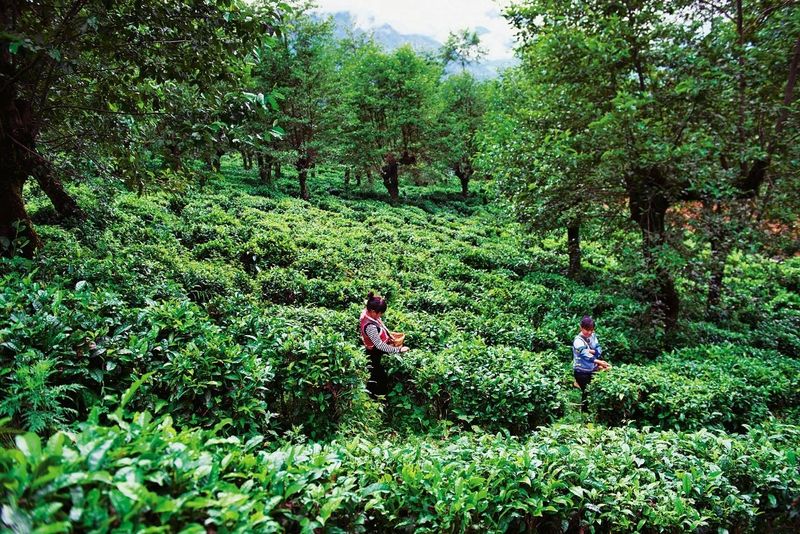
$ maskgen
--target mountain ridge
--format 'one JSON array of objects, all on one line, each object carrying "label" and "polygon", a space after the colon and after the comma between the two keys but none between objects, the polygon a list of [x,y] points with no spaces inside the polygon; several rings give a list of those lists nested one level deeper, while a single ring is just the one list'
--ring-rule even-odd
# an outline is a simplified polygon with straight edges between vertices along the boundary
[{"label": "mountain ridge", "polygon": [[[315,14],[320,18],[330,17],[334,25],[334,37],[338,39],[346,38],[350,34],[358,36],[367,36],[372,35],[376,41],[388,51],[392,51],[408,43],[415,51],[423,53],[436,53],[444,44],[427,35],[413,33],[405,34],[398,31],[387,22],[368,31],[357,27],[354,15],[348,11],[339,11],[334,13],[322,12]],[[484,60],[479,63],[466,66],[466,70],[470,72],[478,79],[486,80],[498,77],[501,71],[518,63],[516,58],[509,59]],[[454,74],[462,69],[456,65],[450,65],[446,70],[447,74]],[[487,29],[482,26],[475,29],[479,34],[486,33]]]}]

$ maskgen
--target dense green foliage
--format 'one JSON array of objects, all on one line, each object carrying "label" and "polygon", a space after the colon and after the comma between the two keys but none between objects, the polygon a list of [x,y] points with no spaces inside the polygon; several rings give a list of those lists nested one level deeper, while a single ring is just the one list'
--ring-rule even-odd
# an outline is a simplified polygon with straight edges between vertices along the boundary
[{"label": "dense green foliage", "polygon": [[0,479],[5,489],[3,519],[7,526],[23,531],[47,525],[54,533],[72,528],[136,530],[159,525],[184,532],[236,532],[327,529],[369,531],[411,527],[423,532],[474,530],[500,532],[535,529],[560,532],[562,521],[576,528],[582,525],[596,531],[678,532],[723,527],[738,529],[788,528],[798,523],[797,511],[786,513],[800,489],[800,433],[797,428],[773,424],[738,437],[704,431],[694,433],[648,432],[577,425],[558,425],[535,433],[525,440],[482,434],[456,436],[437,441],[416,438],[406,442],[337,440],[325,445],[287,445],[264,451],[261,438],[219,437],[214,431],[176,430],[170,417],[156,419],[144,412],[128,418],[113,415],[114,424],[85,423],[77,433],[56,433],[44,445],[34,433],[16,436],[17,449],[0,449]]},{"label": "dense green foliage", "polygon": [[654,424],[669,428],[695,429],[704,427],[723,426],[731,430],[739,430],[744,424],[754,424],[763,420],[769,410],[778,411],[797,406],[800,401],[800,361],[743,345],[726,344],[699,347],[675,351],[664,356],[650,365],[622,365],[613,372],[601,375],[593,386],[590,397],[600,420],[612,424],[630,420],[643,424]]},{"label": "dense green foliage", "polygon": [[[451,418],[457,421],[479,424],[490,429],[505,428],[514,433],[522,433],[552,421],[564,413],[564,401],[558,382],[558,371],[552,367],[555,362],[547,356],[500,345],[489,347],[480,342],[461,342],[436,352],[414,351],[406,355],[383,358],[396,360],[389,364],[389,368],[402,377],[390,405],[390,412],[396,418],[404,409],[415,405],[427,407],[427,418]],[[417,412],[408,415],[419,417]]]},{"label": "dense green foliage", "polygon": [[[423,54],[406,45],[389,52],[358,33],[335,39],[332,21],[313,15],[305,1],[176,0],[164,2],[12,1],[0,8],[0,472],[0,526],[13,532],[686,532],[800,532],[800,259],[797,253],[797,119],[796,84],[800,67],[800,12],[781,2],[665,0],[556,2],[533,0],[509,8],[505,15],[519,32],[519,65],[492,82],[476,81],[464,68],[484,54],[477,29],[451,34],[440,53]],[[370,395],[371,364],[355,326],[370,290],[388,299],[387,327],[404,333],[408,352],[381,355],[388,395]],[[594,376],[583,413],[570,348],[582,316],[593,315],[609,371]]]},{"label": "dense green foliage", "polygon": [[[793,4],[775,2],[670,0],[558,2],[531,0],[512,6],[507,14],[520,34],[521,66],[502,78],[486,122],[480,167],[495,173],[504,192],[514,200],[520,217],[534,230],[569,229],[575,237],[575,272],[579,271],[578,231],[622,227],[636,228],[640,234],[643,269],[651,274],[650,288],[654,319],[673,325],[680,313],[681,299],[673,278],[690,263],[703,279],[709,313],[725,314],[720,302],[727,257],[733,251],[756,246],[771,238],[770,226],[762,224],[764,216],[796,223],[797,144],[791,141],[799,129],[796,81],[800,62],[800,13]],[[693,206],[692,217],[667,216],[667,212],[687,207]],[[685,249],[686,234],[690,232],[694,247]]]},{"label": "dense green foliage", "polygon": [[[796,421],[798,363],[785,320],[797,314],[795,260],[778,264],[753,256],[739,258],[730,287],[728,329],[701,322],[682,325],[685,346],[647,364],[664,339],[641,316],[638,281],[596,248],[595,282],[587,287],[565,278],[559,240],[527,242],[497,204],[484,204],[485,194],[464,201],[456,189],[417,188],[403,206],[390,207],[371,193],[325,195],[321,187],[342,177],[329,172],[311,182],[313,204],[283,194],[294,189],[292,176],[265,187],[233,161],[223,167],[227,177],[178,196],[165,192],[142,197],[117,192],[80,231],[41,226],[48,243],[36,262],[4,260],[0,304],[8,319],[1,327],[4,397],[0,405],[9,427],[36,431],[45,436],[87,418],[97,421],[76,437],[47,452],[54,482],[34,482],[42,474],[8,449],[6,476],[15,477],[5,498],[17,521],[39,524],[72,521],[183,526],[208,522],[219,529],[280,528],[316,524],[366,530],[413,524],[433,530],[559,528],[562,522],[632,530],[643,520],[644,530],[680,530],[702,525],[750,528],[796,522],[796,429],[757,430],[771,412]],[[591,384],[590,404],[599,421],[616,424],[629,419],[643,430],[572,426],[530,431],[574,414],[569,345],[580,315],[594,313],[613,369]],[[411,353],[383,358],[395,385],[384,406],[365,392],[366,360],[355,335],[355,320],[369,289],[379,289],[391,300],[387,324],[406,333]],[[114,416],[120,398],[135,383],[137,391],[126,397],[129,409],[148,410],[153,416]],[[280,445],[303,435],[319,440],[341,435],[341,441],[322,446]],[[696,430],[694,434],[655,433],[647,425]],[[46,485],[41,501],[28,501],[23,494]],[[82,480],[82,494],[67,490],[69,476]],[[517,439],[479,435],[486,430],[519,434]],[[34,194],[30,205],[44,212],[44,198]],[[412,434],[382,442],[384,431]],[[767,437],[782,434],[790,441],[769,443]],[[708,433],[707,426],[745,434]],[[749,464],[741,450],[760,460]],[[258,434],[267,439],[242,445]]]}]

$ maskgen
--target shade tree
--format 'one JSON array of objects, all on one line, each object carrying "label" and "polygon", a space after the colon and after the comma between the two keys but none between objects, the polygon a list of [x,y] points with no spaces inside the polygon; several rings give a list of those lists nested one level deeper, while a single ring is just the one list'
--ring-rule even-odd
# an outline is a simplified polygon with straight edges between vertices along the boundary
[{"label": "shade tree", "polygon": [[478,149],[477,135],[482,126],[486,107],[486,88],[468,72],[464,71],[448,77],[441,81],[438,88],[441,110],[436,123],[442,133],[433,140],[438,144],[438,149],[445,164],[459,179],[462,196],[466,198],[469,193],[469,183],[475,173],[475,164],[474,159]]},{"label": "shade tree", "polygon": [[266,92],[275,91],[282,96],[276,119],[285,132],[282,142],[278,143],[272,151],[264,151],[259,154],[263,178],[269,178],[271,171],[267,166],[284,160],[294,165],[298,175],[300,196],[306,200],[309,196],[307,185],[308,173],[324,156],[334,121],[330,116],[334,109],[333,101],[335,93],[334,82],[334,46],[332,21],[315,19],[308,12],[308,6],[301,5],[284,21],[285,29],[270,54],[262,55],[254,69],[254,75],[260,88]]},{"label": "shade tree", "polygon": [[[596,113],[594,106],[571,99],[569,92],[569,82],[564,78],[564,85],[540,83],[528,74],[533,67],[526,62],[521,67],[507,70],[500,81],[493,86],[486,118],[478,135],[480,149],[475,161],[479,171],[494,177],[501,192],[512,201],[517,217],[531,232],[541,234],[556,231],[567,232],[568,276],[575,279],[582,278],[581,230],[600,220],[606,225],[619,223],[619,218],[609,206],[621,207],[622,198],[603,185],[604,177],[596,175],[601,153],[592,150],[593,138],[588,128]],[[555,60],[549,61],[550,54],[542,53],[535,68],[564,74]]]},{"label": "shade tree", "polygon": [[[626,203],[630,220],[640,232],[643,262],[649,274],[653,318],[670,327],[676,323],[681,303],[674,279],[681,266],[674,253],[684,228],[668,223],[670,210],[687,202],[698,202],[730,220],[731,209],[761,198],[770,181],[791,174],[792,145],[786,142],[797,129],[795,87],[800,49],[797,12],[788,3],[706,2],[668,2],[656,0],[623,3],[598,0],[578,3],[531,2],[511,8],[507,14],[520,31],[521,53],[530,84],[558,93],[566,104],[588,112],[582,132],[555,120],[548,132],[532,133],[534,144],[560,152],[566,148],[583,158],[598,157],[582,181],[589,187]],[[553,129],[568,143],[543,143]],[[537,178],[529,178],[531,189],[549,195],[558,192],[537,189]],[[618,209],[618,201],[605,204],[610,212]]]},{"label": "shade tree", "polygon": [[411,165],[433,159],[430,141],[435,132],[435,121],[438,113],[436,93],[436,86],[441,74],[441,65],[430,58],[423,57],[408,46],[401,47],[391,53],[386,53],[370,40],[356,46],[356,51],[343,67],[340,76],[342,91],[339,114],[341,118],[339,133],[343,153],[355,157],[344,164],[351,164],[368,172],[377,169],[392,200],[399,199],[399,175],[401,165]]},{"label": "shade tree", "polygon": [[[143,117],[164,115],[165,85],[172,81],[196,88],[201,93],[212,84],[237,78],[233,66],[262,35],[275,32],[275,4],[258,2],[177,0],[156,2],[74,0],[70,2],[11,0],[0,6],[0,153],[0,239],[6,253],[15,247],[30,256],[40,243],[25,207],[22,190],[29,176],[36,177],[60,214],[78,213],[78,205],[64,189],[54,162],[65,160],[94,163],[95,168],[112,176],[117,163],[131,159],[128,149],[137,143],[135,121]],[[163,128],[160,132],[169,133],[172,128]]]}]

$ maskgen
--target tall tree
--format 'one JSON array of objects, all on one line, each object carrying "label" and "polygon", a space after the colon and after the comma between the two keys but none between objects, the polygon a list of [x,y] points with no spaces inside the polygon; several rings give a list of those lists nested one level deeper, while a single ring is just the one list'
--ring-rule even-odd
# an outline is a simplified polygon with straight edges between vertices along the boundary
[{"label": "tall tree", "polygon": [[[797,72],[798,40],[798,10],[792,10],[787,2],[714,2],[646,0],[622,2],[597,0],[582,2],[533,1],[510,9],[508,14],[521,33],[527,75],[533,85],[551,89],[577,108],[591,110],[584,130],[568,137],[567,147],[582,156],[599,155],[598,164],[583,181],[594,190],[602,190],[627,203],[630,218],[640,231],[644,262],[652,276],[652,310],[670,328],[678,318],[680,300],[674,281],[675,271],[667,259],[672,231],[668,223],[668,210],[681,202],[696,201],[725,209],[745,199],[758,197],[770,169],[776,178],[787,171],[778,162],[794,150],[786,141],[796,129],[796,102],[794,94]],[[739,30],[747,28],[752,40],[743,42]],[[750,23],[734,13],[753,13]],[[569,130],[569,126],[554,123],[555,130]],[[606,205],[613,209],[620,204],[613,202]]]},{"label": "tall tree", "polygon": [[438,127],[442,130],[437,140],[447,166],[460,180],[462,196],[466,198],[469,193],[469,183],[475,172],[475,164],[473,160],[477,152],[477,133],[481,127],[486,106],[486,101],[482,85],[468,72],[464,71],[446,78],[439,84],[439,93],[441,101],[441,109],[438,119]]},{"label": "tall tree", "polygon": [[[606,178],[597,174],[601,154],[593,149],[595,141],[588,127],[597,114],[594,105],[571,98],[572,84],[579,80],[576,72],[569,73],[560,67],[558,57],[543,49],[535,54],[539,60],[535,66],[553,76],[563,76],[558,83],[542,83],[528,75],[534,67],[526,62],[519,68],[507,70],[493,92],[487,117],[479,134],[481,149],[477,161],[480,170],[495,177],[502,192],[512,200],[519,218],[531,232],[543,233],[561,230],[567,233],[568,276],[577,280],[582,273],[581,229],[601,217],[606,225],[612,221],[602,207],[620,202],[616,194],[602,183]],[[544,46],[552,43],[539,42],[536,46]],[[534,56],[529,50],[526,61]]]},{"label": "tall tree", "polygon": [[357,35],[352,35],[338,42],[336,85],[341,88],[341,97],[338,101],[337,110],[336,146],[341,162],[347,167],[352,169],[358,184],[365,175],[371,184],[373,176],[379,173],[382,159],[380,132],[372,126],[372,121],[363,120],[364,117],[378,117],[380,112],[378,101],[372,96],[359,97],[360,84],[356,83],[359,76],[365,75],[363,69],[370,57],[382,55],[382,50],[374,41]]},{"label": "tall tree", "polygon": [[237,0],[218,2],[191,0],[109,2],[100,0],[45,1],[9,0],[0,4],[0,154],[0,239],[6,245],[17,237],[27,241],[22,253],[31,255],[40,242],[25,208],[22,189],[29,176],[35,176],[60,213],[74,211],[77,206],[64,191],[52,162],[56,155],[77,156],[77,150],[86,149],[83,159],[96,160],[115,151],[110,148],[130,143],[131,118],[160,113],[162,93],[157,88],[172,80],[202,89],[232,75],[231,63],[243,57],[249,45],[262,31],[271,31],[265,24],[274,18],[272,8],[254,6]]},{"label": "tall tree", "polygon": [[[688,71],[681,88],[696,104],[696,112],[687,121],[686,134],[700,140],[704,151],[697,150],[684,168],[686,172],[701,171],[695,179],[702,205],[700,227],[708,239],[710,252],[707,310],[716,315],[724,283],[724,270],[728,254],[734,248],[751,242],[760,221],[785,196],[781,194],[800,176],[800,171],[792,163],[800,154],[796,140],[798,129],[797,77],[800,66],[800,2],[750,2],[742,0],[693,2],[691,14],[706,34],[694,54],[694,68]],[[696,63],[711,65],[708,69],[699,69]]]},{"label": "tall tree", "polygon": [[356,146],[368,144],[363,154],[370,160],[361,164],[371,168],[379,168],[382,180],[393,201],[399,199],[399,174],[401,165],[409,165],[431,157],[429,140],[434,131],[434,123],[437,112],[436,105],[436,84],[441,73],[441,66],[429,59],[424,58],[407,46],[402,47],[388,55],[372,44],[366,44],[346,67],[343,72],[344,89],[341,104],[341,115],[347,119],[342,122],[342,138],[345,143],[351,143],[352,147],[344,152],[353,153]]},{"label": "tall tree", "polygon": [[334,52],[333,29],[331,21],[319,21],[309,15],[301,6],[291,18],[284,21],[286,26],[281,39],[269,55],[265,55],[256,67],[256,73],[265,90],[276,90],[283,98],[277,120],[286,132],[282,147],[290,153],[289,157],[297,171],[301,198],[308,199],[307,176],[323,155],[334,120],[331,116],[334,109],[333,96]]}]

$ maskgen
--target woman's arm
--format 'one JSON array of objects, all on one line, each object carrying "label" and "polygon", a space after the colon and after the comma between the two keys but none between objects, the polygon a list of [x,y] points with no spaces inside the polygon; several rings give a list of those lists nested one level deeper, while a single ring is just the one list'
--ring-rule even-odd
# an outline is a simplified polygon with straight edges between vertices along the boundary
[{"label": "woman's arm", "polygon": [[376,348],[382,352],[389,353],[400,353],[400,348],[386,343],[381,340],[378,328],[375,324],[368,324],[365,329],[365,332]]}]

